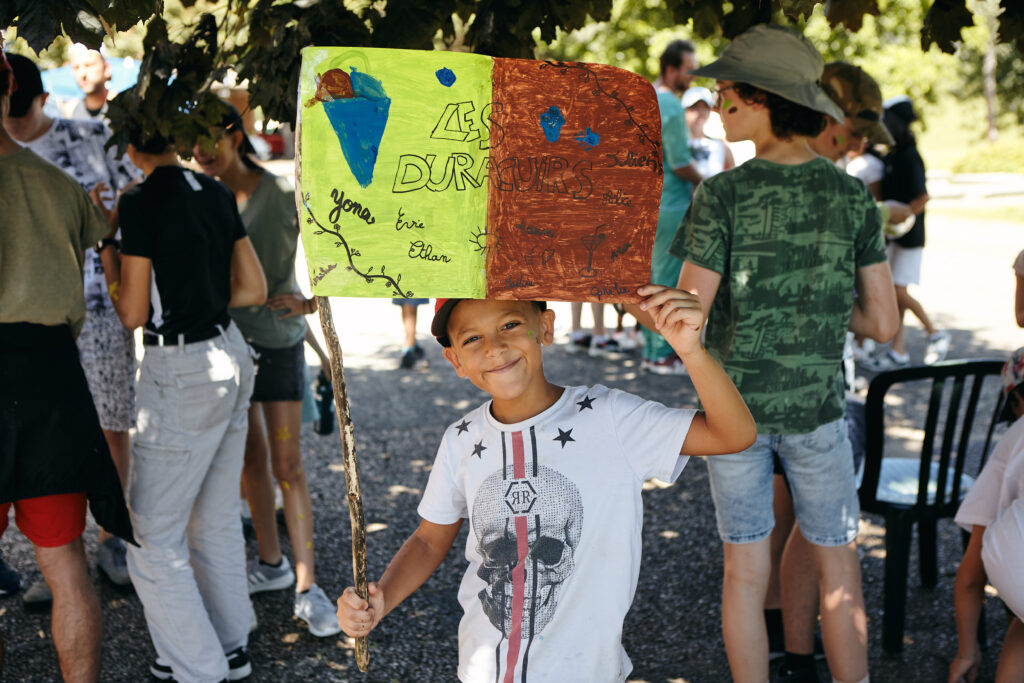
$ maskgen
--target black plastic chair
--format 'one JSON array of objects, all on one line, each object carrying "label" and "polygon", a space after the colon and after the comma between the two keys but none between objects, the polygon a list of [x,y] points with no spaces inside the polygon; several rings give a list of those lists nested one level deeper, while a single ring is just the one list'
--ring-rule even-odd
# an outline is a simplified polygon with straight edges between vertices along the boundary
[{"label": "black plastic chair", "polygon": [[[918,524],[921,581],[925,587],[933,587],[937,581],[937,520],[954,516],[974,478],[963,471],[979,401],[987,376],[1000,376],[1003,360],[951,360],[929,366],[911,367],[880,373],[870,382],[865,408],[865,464],[859,494],[862,511],[882,515],[885,519],[885,543],[884,602],[882,642],[886,653],[902,651],[905,614],[906,583],[913,524]],[[885,396],[892,387],[923,380],[931,382],[919,459],[884,457],[885,433]],[[981,465],[987,457],[999,406],[995,410],[988,425],[981,454]],[[1000,389],[999,381],[989,382],[989,390],[994,396]],[[967,378],[972,378],[964,401]]]}]

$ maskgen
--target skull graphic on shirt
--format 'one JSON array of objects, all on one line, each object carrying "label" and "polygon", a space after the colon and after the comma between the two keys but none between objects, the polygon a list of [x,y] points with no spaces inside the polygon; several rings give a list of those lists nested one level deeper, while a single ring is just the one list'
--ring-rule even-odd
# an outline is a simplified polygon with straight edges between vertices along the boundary
[{"label": "skull graphic on shirt", "polygon": [[[582,501],[577,486],[562,474],[546,466],[529,467],[529,476],[517,479],[511,465],[486,477],[479,487],[472,510],[472,522],[478,542],[478,550],[483,560],[476,574],[488,584],[479,594],[483,609],[494,626],[507,638],[513,630],[513,597],[516,591],[517,567],[520,563],[520,543],[524,541],[525,556],[521,574],[522,615],[520,632],[523,638],[533,637],[549,623],[557,607],[560,590],[574,568],[574,554],[581,536],[583,519]],[[525,530],[525,539],[518,538]]]}]

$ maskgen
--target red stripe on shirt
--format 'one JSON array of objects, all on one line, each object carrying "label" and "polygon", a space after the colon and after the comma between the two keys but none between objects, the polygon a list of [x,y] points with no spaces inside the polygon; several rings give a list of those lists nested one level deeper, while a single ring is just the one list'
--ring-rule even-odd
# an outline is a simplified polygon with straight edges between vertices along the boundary
[{"label": "red stripe on shirt", "polygon": [[[517,544],[517,563],[512,573],[513,587],[511,620],[504,683],[513,683],[515,670],[521,644],[522,632],[522,623],[525,594],[525,562],[529,552],[529,538],[528,517],[519,515],[514,518]],[[525,478],[525,462],[523,432],[512,432],[514,478],[519,479]]]}]

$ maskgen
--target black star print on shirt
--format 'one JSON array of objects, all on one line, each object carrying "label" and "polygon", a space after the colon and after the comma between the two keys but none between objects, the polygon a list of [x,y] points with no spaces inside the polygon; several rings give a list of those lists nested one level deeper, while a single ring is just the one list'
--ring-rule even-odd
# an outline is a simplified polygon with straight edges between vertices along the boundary
[{"label": "black star print on shirt", "polygon": [[468,432],[468,425],[472,422],[464,419],[460,424],[456,425],[457,435],[462,435],[460,434],[464,432]]},{"label": "black star print on shirt", "polygon": [[486,446],[482,445],[482,439],[480,442],[474,445],[472,456],[473,454],[482,460],[482,451],[486,450]]},{"label": "black star print on shirt", "polygon": [[585,409],[589,409],[593,410],[592,403],[597,399],[589,397],[589,395],[585,395],[584,399],[576,403],[576,405],[580,406],[579,411],[580,413]]},{"label": "black star print on shirt", "polygon": [[559,441],[563,450],[567,442],[573,442],[576,440],[571,437],[572,427],[566,431],[564,431],[560,428],[558,428],[559,435],[552,440]]}]

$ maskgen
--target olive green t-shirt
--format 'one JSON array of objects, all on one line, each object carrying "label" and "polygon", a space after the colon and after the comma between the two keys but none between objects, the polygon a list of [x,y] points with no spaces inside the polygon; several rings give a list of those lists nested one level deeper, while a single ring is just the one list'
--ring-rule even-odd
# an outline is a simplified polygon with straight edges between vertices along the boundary
[{"label": "olive green t-shirt", "polygon": [[804,434],[844,415],[841,360],[852,310],[856,269],[886,261],[879,211],[864,184],[822,157],[800,165],[782,165],[756,158],[702,182],[669,250],[676,257],[719,273],[722,278],[708,317],[706,347],[732,378],[751,411],[761,434]]},{"label": "olive green t-shirt", "polygon": [[68,324],[77,338],[85,318],[85,302],[83,288],[83,253],[112,231],[103,216],[79,184],[68,175],[27,148],[0,156],[0,300],[0,323],[26,322],[52,326]]},{"label": "olive green t-shirt", "polygon": [[[265,171],[255,192],[239,209],[242,220],[264,272],[268,289],[268,299],[281,294],[301,293],[295,278],[295,263],[299,231],[293,190],[286,180]],[[229,309],[229,313],[248,342],[274,349],[288,348],[302,342],[307,326],[303,315],[281,318],[283,311],[274,311],[262,305]]]}]

